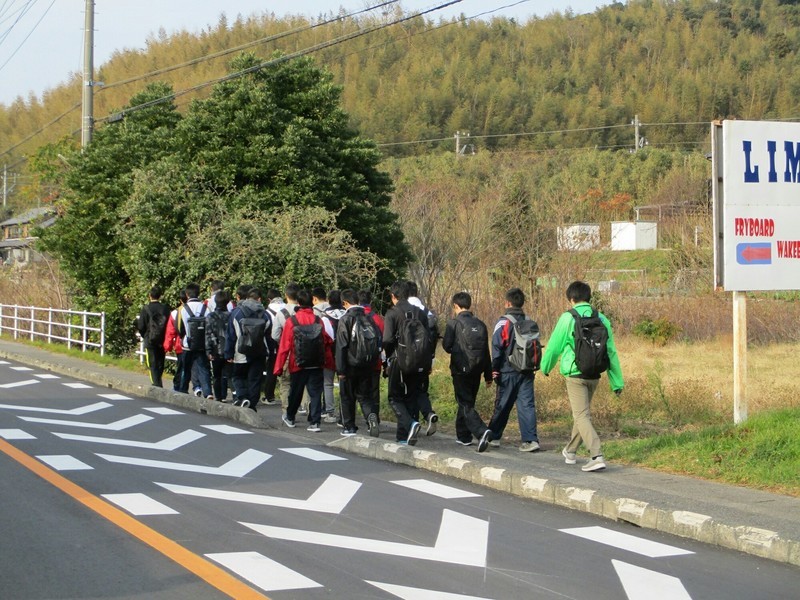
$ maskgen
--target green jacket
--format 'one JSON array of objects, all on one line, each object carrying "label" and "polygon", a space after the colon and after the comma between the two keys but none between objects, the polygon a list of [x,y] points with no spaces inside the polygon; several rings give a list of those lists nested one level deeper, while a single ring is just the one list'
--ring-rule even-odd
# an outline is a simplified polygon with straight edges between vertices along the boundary
[{"label": "green jacket", "polygon": [[[544,349],[540,367],[543,374],[547,375],[553,368],[560,357],[560,373],[566,377],[577,376],[581,374],[575,363],[575,344],[573,335],[575,324],[575,319],[569,312],[565,312],[560,317]],[[611,390],[621,390],[624,386],[623,377],[610,323],[604,314],[600,313],[600,318],[608,330],[608,343],[607,348],[610,361],[610,366],[607,372]],[[575,305],[574,308],[581,316],[585,317],[591,315],[592,309],[589,303],[583,302]]]}]

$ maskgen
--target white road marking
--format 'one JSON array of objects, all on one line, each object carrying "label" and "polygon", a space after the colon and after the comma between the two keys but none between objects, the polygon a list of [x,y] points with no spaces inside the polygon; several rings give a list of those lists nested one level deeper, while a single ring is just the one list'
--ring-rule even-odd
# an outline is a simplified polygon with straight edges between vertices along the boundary
[{"label": "white road marking", "polygon": [[221,424],[223,425],[204,425],[201,427],[226,435],[235,435],[252,434],[252,432],[238,428],[227,425]]},{"label": "white road marking", "polygon": [[44,408],[21,405],[10,405],[0,404],[0,409],[20,410],[21,411],[45,413],[65,415],[80,416],[113,406],[106,402],[99,402],[93,404],[68,410],[62,409]]},{"label": "white road marking", "polygon": [[307,500],[228,491],[215,489],[194,487],[154,482],[159,486],[178,494],[222,500],[293,509],[334,514],[340,514],[361,487],[361,483],[334,475],[329,475],[327,479],[315,490]]},{"label": "white road marking", "polygon": [[241,524],[265,536],[272,538],[390,555],[394,557],[404,557],[470,566],[485,567],[488,542],[488,522],[448,510],[444,510],[437,540],[433,547],[355,537],[347,535],[337,535],[305,530],[293,529],[241,522]]},{"label": "white road marking", "polygon": [[5,365],[12,364],[9,361],[1,360],[0,361],[0,365]]},{"label": "white road marking", "polygon": [[36,437],[22,430],[18,429],[0,429],[0,437],[7,440],[17,440],[32,439],[36,439]]},{"label": "white road marking", "polygon": [[130,400],[133,399],[129,397],[124,395],[118,394],[108,393],[110,394],[98,394],[98,396],[109,400]]},{"label": "white road marking", "polygon": [[40,455],[35,457],[49,465],[54,469],[58,471],[79,470],[93,470],[93,468],[85,463],[69,455]]},{"label": "white road marking", "polygon": [[146,415],[135,415],[107,424],[102,424],[87,422],[52,419],[33,417],[18,417],[22,420],[30,422],[85,428],[112,431],[120,431],[144,423],[154,418]]},{"label": "white road marking", "polygon": [[60,379],[60,376],[49,373],[43,373],[39,374],[34,374],[34,377],[41,379],[51,380]]},{"label": "white road marking", "polygon": [[618,532],[599,526],[565,529],[559,530],[565,533],[639,554],[652,558],[656,558],[694,554],[690,551],[648,540],[635,536]]},{"label": "white road marking", "polygon": [[2,384],[0,384],[0,388],[5,389],[9,389],[13,388],[22,387],[39,383],[41,381],[34,379],[31,380],[27,380]]},{"label": "white road marking", "polygon": [[62,385],[74,389],[90,389],[92,386],[86,384],[80,383],[62,383]]},{"label": "white road marking", "polygon": [[371,581],[365,582],[374,586],[403,600],[489,600],[484,598],[444,592],[396,585]]},{"label": "white road marking", "polygon": [[319,462],[330,461],[342,461],[347,460],[346,458],[333,455],[309,448],[281,448],[280,450],[300,457]]},{"label": "white road marking", "polygon": [[23,366],[16,366],[12,367],[9,367],[13,370],[23,372],[32,371],[33,369],[29,367]]},{"label": "white road marking", "polygon": [[253,470],[269,459],[271,455],[249,448],[238,456],[219,467],[215,467],[136,458],[132,457],[98,454],[101,458],[114,463],[157,468],[171,470],[235,477],[239,478],[247,475]]},{"label": "white road marking", "polygon": [[228,553],[205,554],[206,557],[220,564],[265,591],[276,591],[315,588],[323,587],[322,585],[283,565],[256,552],[236,552]]},{"label": "white road marking", "polygon": [[474,493],[461,490],[456,488],[422,479],[415,479],[413,480],[399,480],[390,482],[401,486],[445,499],[451,499],[475,497],[481,497],[481,495]]},{"label": "white road marking", "polygon": [[128,440],[124,439],[77,435],[61,433],[53,433],[59,438],[77,441],[83,441],[122,446],[152,449],[166,451],[172,451],[204,437],[206,434],[191,430],[187,430],[158,442],[143,442],[135,440]]},{"label": "white road marking", "polygon": [[128,493],[126,494],[102,494],[102,497],[117,505],[135,516],[147,516],[162,515],[181,514],[175,510],[157,501],[142,493]]},{"label": "white road marking", "polygon": [[157,414],[164,416],[181,415],[186,414],[180,411],[165,407],[145,407],[144,410]]},{"label": "white road marking", "polygon": [[692,600],[679,578],[659,573],[623,562],[612,559],[612,563],[622,584],[628,600]]}]

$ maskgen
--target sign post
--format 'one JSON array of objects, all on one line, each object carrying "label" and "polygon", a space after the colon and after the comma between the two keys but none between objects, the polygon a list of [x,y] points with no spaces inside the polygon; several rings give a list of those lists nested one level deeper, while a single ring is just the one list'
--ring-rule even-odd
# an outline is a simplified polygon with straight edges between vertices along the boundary
[{"label": "sign post", "polygon": [[747,331],[746,326],[746,291],[800,290],[800,155],[800,123],[737,121],[712,122],[712,163],[714,226],[714,268],[715,288],[733,292],[734,374],[734,419],[737,424],[747,419],[746,376]]}]

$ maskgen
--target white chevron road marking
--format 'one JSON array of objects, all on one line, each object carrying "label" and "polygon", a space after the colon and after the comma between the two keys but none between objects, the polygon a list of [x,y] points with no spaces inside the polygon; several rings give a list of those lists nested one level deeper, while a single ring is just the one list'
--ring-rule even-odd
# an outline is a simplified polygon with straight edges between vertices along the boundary
[{"label": "white chevron road marking", "polygon": [[5,389],[10,389],[19,387],[23,387],[31,385],[40,383],[40,381],[36,379],[32,379],[30,380],[26,380],[8,383],[4,384],[0,384],[0,388]]},{"label": "white chevron road marking", "polygon": [[692,600],[682,583],[680,579],[626,563],[621,561],[611,560],[625,591],[628,600]]},{"label": "white chevron road marking", "polygon": [[76,416],[80,416],[113,406],[112,404],[105,402],[98,402],[88,405],[72,409],[66,409],[44,408],[21,405],[12,405],[0,404],[0,409],[16,410],[23,411]]},{"label": "white chevron road marking", "polygon": [[224,476],[240,478],[245,476],[269,459],[271,455],[253,449],[249,449],[219,467],[214,467],[165,461],[152,460],[121,456],[96,454],[105,460],[115,463],[164,469]]},{"label": "white chevron road marking", "polygon": [[566,529],[559,530],[565,533],[607,545],[653,558],[657,558],[693,554],[693,552],[620,532],[598,526]]},{"label": "white chevron road marking", "polygon": [[206,557],[220,564],[265,591],[277,591],[316,588],[324,586],[283,565],[256,552],[233,552],[227,553],[205,554]]},{"label": "white chevron road marking", "polygon": [[58,437],[64,439],[130,447],[145,448],[166,451],[172,451],[204,437],[206,434],[191,430],[187,430],[183,432],[169,437],[159,442],[145,442],[134,440],[77,435],[61,433],[53,433]]},{"label": "white chevron road marking", "polygon": [[371,581],[365,581],[368,583],[403,600],[489,600],[487,599],[478,597],[417,588],[396,585]]},{"label": "white chevron road marking", "polygon": [[121,431],[149,421],[154,417],[143,415],[135,415],[130,417],[107,424],[102,424],[77,421],[71,421],[56,419],[52,419],[33,417],[19,417],[20,419],[29,422],[86,428],[110,431]]}]

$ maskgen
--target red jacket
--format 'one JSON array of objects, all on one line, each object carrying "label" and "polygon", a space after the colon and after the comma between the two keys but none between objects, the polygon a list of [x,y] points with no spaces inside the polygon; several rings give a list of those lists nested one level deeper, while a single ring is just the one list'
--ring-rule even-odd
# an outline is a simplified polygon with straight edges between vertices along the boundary
[{"label": "red jacket", "polygon": [[[380,331],[382,337],[384,330],[385,324],[383,316],[382,316],[376,312],[373,312],[370,305],[366,305],[364,308],[366,314],[370,315]],[[377,371],[381,371],[382,369],[383,358],[379,356],[376,362],[374,370]]]},{"label": "red jacket", "polygon": [[[289,373],[295,373],[303,370],[295,363],[294,348],[294,321],[290,318],[287,319],[282,332],[275,364],[274,371],[274,375],[281,375],[288,357],[289,365]],[[334,369],[333,347],[334,341],[327,331],[323,323],[323,339],[325,355],[324,360],[324,368],[329,369]],[[303,307],[297,309],[294,315],[300,325],[308,325],[313,324],[318,317],[314,313],[312,309]]]},{"label": "red jacket", "polygon": [[168,319],[163,346],[166,353],[174,350],[176,354],[182,354],[182,346],[181,337],[178,330],[179,329],[176,324],[174,315],[177,311],[173,311]]}]

